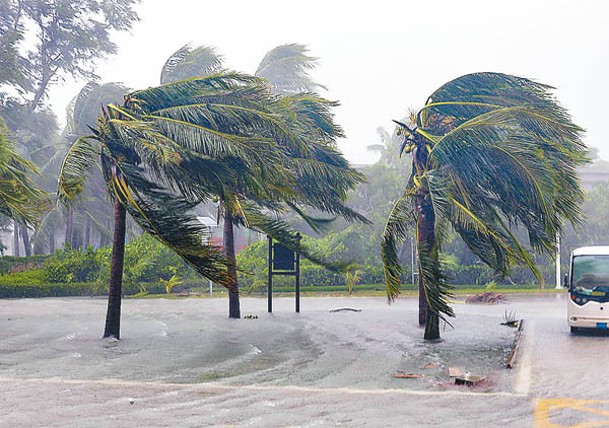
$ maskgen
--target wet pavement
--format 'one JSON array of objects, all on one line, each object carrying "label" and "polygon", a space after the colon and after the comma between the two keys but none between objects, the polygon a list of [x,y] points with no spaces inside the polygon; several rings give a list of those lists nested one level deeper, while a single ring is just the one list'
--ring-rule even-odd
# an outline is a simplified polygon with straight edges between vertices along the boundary
[{"label": "wet pavement", "polygon": [[[273,315],[266,312],[266,299],[242,298],[242,320],[227,320],[228,303],[225,299],[124,300],[121,342],[100,340],[106,308],[105,299],[25,299],[0,301],[0,427],[86,427],[311,426],[315,425],[372,426],[552,426],[563,426],[604,417],[604,383],[596,381],[600,372],[594,369],[605,354],[608,337],[571,336],[566,325],[564,296],[510,297],[508,303],[497,305],[454,305],[457,316],[442,332],[442,341],[433,344],[422,340],[422,331],[417,325],[416,299],[402,298],[390,307],[383,298],[302,298],[300,314],[295,314],[293,298],[275,298]],[[504,369],[516,329],[500,325],[509,311],[525,321],[525,332],[515,370]],[[485,379],[474,387],[457,386],[448,373],[451,366]],[[395,378],[398,373],[417,376],[413,378]],[[330,312],[344,307],[362,310]]]}]

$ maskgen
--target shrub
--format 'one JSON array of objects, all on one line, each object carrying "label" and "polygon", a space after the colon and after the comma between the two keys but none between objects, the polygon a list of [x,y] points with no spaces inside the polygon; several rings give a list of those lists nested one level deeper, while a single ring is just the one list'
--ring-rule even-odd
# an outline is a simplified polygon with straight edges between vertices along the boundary
[{"label": "shrub", "polygon": [[0,275],[0,286],[12,286],[29,285],[34,286],[39,285],[45,282],[45,273],[44,269],[34,269],[27,271]]},{"label": "shrub", "polygon": [[88,282],[97,279],[99,272],[99,264],[96,255],[96,250],[89,246],[86,249],[76,250],[69,247],[57,251],[48,259],[44,263],[45,278],[48,283],[61,283]]},{"label": "shrub", "polygon": [[4,256],[0,257],[0,273],[5,273],[20,272],[36,268],[40,268],[44,266],[44,261],[50,256],[46,255],[36,255],[34,256],[26,257]]}]

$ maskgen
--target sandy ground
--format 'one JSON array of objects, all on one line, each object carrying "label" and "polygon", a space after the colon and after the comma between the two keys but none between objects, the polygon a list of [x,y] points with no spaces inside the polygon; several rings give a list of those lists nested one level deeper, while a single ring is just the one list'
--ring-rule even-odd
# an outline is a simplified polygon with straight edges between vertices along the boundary
[{"label": "sandy ground", "polygon": [[[404,298],[389,307],[384,298],[302,298],[300,314],[295,314],[293,298],[275,298],[273,314],[266,314],[266,299],[243,298],[241,320],[227,320],[227,301],[222,299],[146,300],[125,300],[123,307],[122,341],[101,341],[106,304],[104,299],[25,299],[0,301],[0,427],[188,427],[211,426],[481,426],[531,426],[533,404],[517,385],[518,373],[503,368],[514,337],[514,330],[500,325],[508,305],[487,306],[456,304],[455,328],[445,327],[441,343],[428,343],[422,340],[422,331],[417,325],[416,300]],[[475,388],[455,386],[447,367],[457,367],[487,379]],[[420,374],[420,379],[400,379],[393,376],[399,372]],[[357,308],[361,312],[330,312],[343,307]]]}]

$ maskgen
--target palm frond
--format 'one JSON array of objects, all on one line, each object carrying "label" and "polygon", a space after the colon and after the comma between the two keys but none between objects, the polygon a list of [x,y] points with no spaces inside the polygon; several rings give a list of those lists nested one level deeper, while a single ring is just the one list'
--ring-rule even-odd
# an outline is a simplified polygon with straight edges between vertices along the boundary
[{"label": "palm frond", "polygon": [[12,219],[29,225],[33,225],[38,223],[42,214],[50,208],[50,204],[47,194],[35,186],[29,175],[38,173],[37,167],[31,162],[18,155],[13,145],[8,139],[8,130],[0,118],[0,213]]},{"label": "palm frond", "polygon": [[69,149],[64,158],[59,172],[57,194],[60,201],[65,204],[72,200],[84,190],[85,183],[88,177],[88,172],[92,165],[92,161],[99,157],[101,146],[97,138],[93,136],[80,138],[75,141]]},{"label": "palm frond", "polygon": [[251,204],[246,203],[242,204],[243,212],[249,228],[263,233],[282,243],[285,247],[297,252],[304,257],[314,263],[333,271],[343,272],[353,268],[353,261],[329,261],[309,248],[298,238],[295,230],[285,222],[275,216],[264,213]]},{"label": "palm frond", "polygon": [[267,53],[261,62],[255,74],[257,76],[267,79],[271,84],[276,93],[286,94],[304,92],[315,92],[318,88],[325,89],[325,87],[314,82],[307,73],[316,66],[317,59],[307,55],[307,49],[304,45],[296,44],[287,44],[278,46]]},{"label": "palm frond", "polygon": [[381,240],[381,254],[384,265],[387,296],[390,302],[394,301],[399,294],[402,270],[400,261],[398,257],[397,248],[408,238],[408,232],[415,224],[415,220],[412,201],[408,192],[406,192],[397,200],[388,218]]},{"label": "palm frond", "polygon": [[216,48],[205,46],[201,46],[194,48],[187,44],[176,51],[168,58],[162,68],[160,80],[161,85],[199,76],[205,76],[218,73],[222,70],[222,57],[216,53]]}]

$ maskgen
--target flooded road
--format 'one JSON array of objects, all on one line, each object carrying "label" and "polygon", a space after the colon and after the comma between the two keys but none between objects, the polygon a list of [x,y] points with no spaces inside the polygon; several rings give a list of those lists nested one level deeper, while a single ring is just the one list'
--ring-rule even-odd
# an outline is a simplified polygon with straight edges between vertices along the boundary
[{"label": "flooded road", "polygon": [[[567,426],[581,421],[577,408],[589,408],[585,421],[604,416],[604,383],[597,381],[609,337],[571,336],[566,325],[564,296],[545,296],[541,298],[512,298],[504,305],[477,305],[455,304],[454,330],[446,326],[439,344],[422,341],[422,331],[417,325],[416,299],[403,298],[389,307],[384,298],[303,298],[300,315],[293,312],[294,299],[276,298],[274,314],[267,314],[265,299],[242,298],[242,320],[227,320],[227,303],[224,299],[126,300],[123,307],[122,341],[101,341],[106,304],[104,299],[28,299],[0,301],[0,427],[85,427],[312,426],[316,425],[349,426],[516,426]],[[504,369],[516,330],[500,325],[508,311],[525,320],[525,331],[516,370]],[[450,367],[485,378],[476,387],[457,386],[448,373]],[[396,374],[415,375],[413,379],[395,378]],[[345,307],[362,310],[330,312]]]}]

